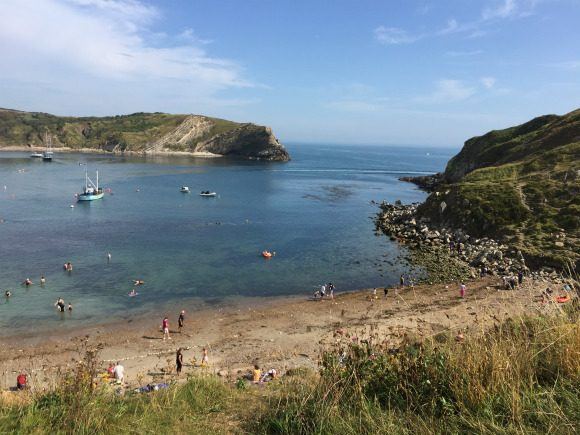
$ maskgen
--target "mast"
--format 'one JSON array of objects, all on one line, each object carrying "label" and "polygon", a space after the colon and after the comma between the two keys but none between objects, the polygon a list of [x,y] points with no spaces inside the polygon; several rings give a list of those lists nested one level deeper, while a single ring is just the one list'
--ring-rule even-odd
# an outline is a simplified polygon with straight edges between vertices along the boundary
[{"label": "mast", "polygon": [[99,184],[99,178],[98,169],[96,172],[96,188],[98,194]]},{"label": "mast", "polygon": [[88,172],[86,168],[85,173],[85,193],[87,192],[88,186]]}]

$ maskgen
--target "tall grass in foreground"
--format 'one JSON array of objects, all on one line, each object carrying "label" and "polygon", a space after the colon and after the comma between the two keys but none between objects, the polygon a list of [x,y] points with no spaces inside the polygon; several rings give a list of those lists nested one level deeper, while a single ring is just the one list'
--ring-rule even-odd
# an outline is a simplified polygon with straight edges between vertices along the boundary
[{"label": "tall grass in foreground", "polygon": [[321,375],[317,382],[288,382],[281,397],[273,398],[270,405],[272,413],[263,417],[259,430],[264,433],[327,434],[398,433],[576,433],[580,425],[580,328],[577,311],[571,311],[559,317],[546,317],[504,322],[484,335],[461,342],[442,336],[430,343],[407,343],[397,350],[389,349],[382,343],[375,343],[377,337],[370,337],[366,340],[339,342],[335,348],[324,353]]},{"label": "tall grass in foreground", "polygon": [[441,335],[428,342],[408,342],[395,349],[380,342],[376,335],[363,340],[345,337],[323,353],[320,373],[298,369],[268,386],[237,389],[212,376],[191,377],[185,384],[152,393],[120,396],[112,387],[94,385],[98,367],[96,350],[86,349],[82,362],[73,371],[63,374],[61,383],[53,391],[32,396],[26,403],[0,404],[0,433],[106,433],[184,433],[203,434],[226,433],[298,434],[453,433],[531,433],[574,434],[580,425],[580,334],[579,311],[570,306],[568,312],[556,316],[506,321],[484,334],[458,342],[451,336]]}]

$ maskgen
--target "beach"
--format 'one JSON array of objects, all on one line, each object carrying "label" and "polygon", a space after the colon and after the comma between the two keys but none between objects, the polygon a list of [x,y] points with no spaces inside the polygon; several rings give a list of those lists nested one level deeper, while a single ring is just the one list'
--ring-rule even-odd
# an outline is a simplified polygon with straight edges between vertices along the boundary
[{"label": "beach", "polygon": [[[109,362],[119,362],[124,366],[128,387],[133,388],[155,381],[185,380],[188,374],[207,372],[232,380],[246,373],[255,362],[265,369],[274,368],[280,373],[299,367],[316,369],[320,350],[331,345],[337,335],[350,335],[363,339],[372,333],[395,349],[402,340],[423,340],[433,338],[439,334],[481,334],[489,327],[507,318],[517,318],[524,315],[550,312],[561,308],[557,303],[542,304],[538,299],[543,290],[552,284],[544,280],[525,280],[522,286],[512,291],[503,290],[500,277],[490,276],[467,283],[466,299],[459,298],[459,284],[455,283],[390,288],[385,298],[383,288],[377,289],[375,299],[372,288],[338,295],[334,299],[312,300],[309,295],[269,298],[244,298],[201,308],[182,306],[186,311],[185,325],[181,334],[177,332],[177,318],[180,311],[151,313],[121,322],[107,323],[105,318],[101,324],[56,335],[46,332],[31,336],[16,335],[6,337],[0,350],[0,387],[4,390],[13,386],[18,372],[24,370],[28,373],[31,388],[37,391],[57,383],[63,370],[70,370],[82,356],[83,349],[101,347],[98,357],[104,372]],[[178,379],[175,374],[175,351],[180,347],[184,349],[184,371]],[[168,314],[171,340],[162,340],[161,324],[164,314]],[[199,367],[203,347],[208,349],[209,367]]]}]

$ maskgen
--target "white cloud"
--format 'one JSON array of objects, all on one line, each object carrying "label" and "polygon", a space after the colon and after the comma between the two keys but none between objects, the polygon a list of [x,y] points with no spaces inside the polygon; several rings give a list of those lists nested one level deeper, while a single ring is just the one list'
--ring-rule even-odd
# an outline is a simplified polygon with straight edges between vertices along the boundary
[{"label": "white cloud", "polygon": [[438,33],[443,34],[447,34],[456,32],[460,30],[461,30],[461,28],[458,23],[457,20],[453,19],[449,19],[445,28],[444,28]]},{"label": "white cloud", "polygon": [[515,0],[501,0],[501,2],[493,7],[489,7],[485,8],[482,12],[482,19],[487,20],[498,18],[507,18],[514,15],[518,9],[517,4]]},{"label": "white cloud", "polygon": [[553,67],[555,68],[574,71],[575,70],[580,70],[580,60],[573,60],[569,61],[566,61],[547,64],[547,66]]},{"label": "white cloud", "polygon": [[445,54],[450,57],[466,57],[475,56],[479,55],[483,53],[483,50],[472,50],[470,51],[447,51]]},{"label": "white cloud", "polygon": [[[170,95],[179,94],[190,98],[192,110],[196,110],[194,102],[215,100],[215,94],[225,89],[254,86],[242,77],[242,68],[233,61],[210,56],[190,31],[174,37],[150,33],[147,26],[160,17],[159,10],[135,0],[37,0],[24,2],[20,0],[2,0],[0,4],[0,80],[6,84],[12,82],[35,82],[42,78],[44,84],[54,92],[77,90],[77,98],[82,99],[82,91],[97,93],[97,87],[121,89],[127,96],[148,93],[164,103],[162,91]],[[155,101],[150,101],[150,109],[155,108]],[[89,107],[91,102],[83,101]]]},{"label": "white cloud", "polygon": [[436,89],[431,94],[415,98],[415,101],[419,103],[442,104],[462,101],[468,99],[476,93],[476,89],[465,84],[462,81],[450,79],[441,79],[436,84]]},{"label": "white cloud", "polygon": [[496,79],[493,77],[484,77],[480,79],[481,84],[487,89],[490,89],[494,87],[496,82]]},{"label": "white cloud", "polygon": [[379,26],[374,31],[374,35],[376,40],[380,43],[384,45],[393,45],[406,44],[414,42],[421,38],[421,36],[414,36],[409,34],[404,30],[399,28]]}]

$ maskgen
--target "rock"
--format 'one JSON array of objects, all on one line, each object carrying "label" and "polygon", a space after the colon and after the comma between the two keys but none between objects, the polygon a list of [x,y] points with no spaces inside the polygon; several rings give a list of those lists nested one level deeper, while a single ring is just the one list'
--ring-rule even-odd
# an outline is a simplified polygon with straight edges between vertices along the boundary
[{"label": "rock", "polygon": [[564,243],[560,241],[557,241],[554,243],[556,247],[564,248],[562,247],[564,247]]}]

